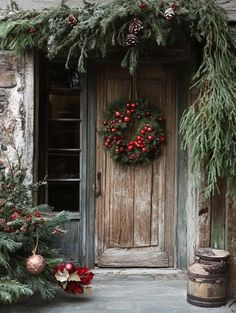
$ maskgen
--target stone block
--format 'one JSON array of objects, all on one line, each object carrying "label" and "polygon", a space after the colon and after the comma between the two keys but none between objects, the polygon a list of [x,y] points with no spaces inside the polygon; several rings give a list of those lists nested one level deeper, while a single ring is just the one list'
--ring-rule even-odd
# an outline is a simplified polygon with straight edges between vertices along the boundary
[{"label": "stone block", "polygon": [[4,88],[0,88],[0,98],[5,98],[6,94],[6,90]]},{"label": "stone block", "polygon": [[[12,52],[0,52],[0,88],[12,88],[16,86],[17,85],[16,78],[16,73],[17,65],[16,60]],[[3,90],[2,93],[4,93]]]},{"label": "stone block", "polygon": [[8,102],[1,102],[0,100],[0,114],[3,114],[6,109],[8,105]]}]

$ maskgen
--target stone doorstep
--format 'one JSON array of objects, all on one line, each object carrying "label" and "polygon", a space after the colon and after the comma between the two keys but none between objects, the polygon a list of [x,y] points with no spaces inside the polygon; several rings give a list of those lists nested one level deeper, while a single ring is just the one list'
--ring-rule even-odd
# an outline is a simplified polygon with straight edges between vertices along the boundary
[{"label": "stone doorstep", "polygon": [[96,267],[91,271],[95,274],[96,278],[103,278],[109,276],[117,277],[121,277],[125,278],[125,276],[134,277],[138,277],[136,276],[143,277],[141,276],[151,277],[160,280],[186,280],[187,278],[187,272],[183,270],[171,268],[166,269],[162,268],[100,268]]}]

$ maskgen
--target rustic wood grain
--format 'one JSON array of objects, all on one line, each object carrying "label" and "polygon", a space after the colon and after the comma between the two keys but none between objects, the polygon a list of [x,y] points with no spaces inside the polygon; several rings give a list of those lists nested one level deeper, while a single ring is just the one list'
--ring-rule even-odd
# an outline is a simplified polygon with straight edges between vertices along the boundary
[{"label": "rustic wood grain", "polygon": [[[165,65],[146,65],[139,68],[138,77],[138,91],[140,96],[148,98],[151,104],[156,105],[166,114],[169,120],[168,129],[168,134],[171,138],[160,158],[144,166],[124,167],[114,162],[102,146],[101,138],[97,137],[97,170],[102,171],[102,196],[97,199],[97,218],[96,222],[97,260],[99,266],[173,266],[174,244],[175,185],[176,123],[173,77]],[[131,78],[127,71],[117,66],[108,64],[99,67],[97,95],[98,115],[98,130],[102,125],[102,116],[107,105],[112,101],[118,98],[127,98],[131,91]]]},{"label": "rustic wood grain", "polygon": [[198,201],[197,205],[198,209],[198,218],[197,233],[196,248],[198,248],[209,247],[211,243],[211,218],[212,214],[211,205],[211,199],[206,199],[205,195],[204,194],[204,189],[206,185],[206,177],[204,169],[204,165],[202,164],[201,170],[200,179],[201,192],[199,192],[198,197]]},{"label": "rustic wood grain", "polygon": [[143,248],[123,249],[118,249],[112,248],[104,251],[103,256],[100,260],[99,266],[103,267],[107,267],[108,262],[110,267],[143,267],[143,264],[145,264],[145,267],[153,267],[157,264],[161,264],[162,267],[169,267],[169,262],[168,255],[164,252],[160,251],[157,247],[147,247]]},{"label": "rustic wood grain", "polygon": [[175,182],[176,180],[176,166],[177,160],[176,161],[177,150],[176,135],[177,131],[176,126],[177,117],[176,119],[177,112],[177,108],[175,104],[175,100],[173,92],[175,89],[175,79],[174,75],[175,73],[171,67],[167,67],[166,84],[165,83],[166,89],[165,88],[166,96],[166,107],[165,114],[167,118],[166,125],[168,137],[168,141],[165,149],[166,159],[165,192],[166,197],[165,206],[165,216],[164,218],[166,223],[165,225],[169,228],[169,232],[165,232],[165,250],[169,256],[169,265],[173,266],[174,262],[173,247],[173,241],[175,241],[175,231],[174,227],[167,223],[171,222],[173,226],[175,223],[175,213],[177,209],[177,195]]},{"label": "rustic wood grain", "polygon": [[134,199],[134,247],[150,246],[151,234],[151,207],[152,209],[151,203],[152,181],[152,164],[148,164],[150,165],[138,166],[135,169],[135,190],[133,195]]},{"label": "rustic wood grain", "polygon": [[225,232],[226,210],[226,201],[225,197],[226,193],[226,182],[224,179],[220,179],[222,180],[219,180],[217,185],[218,189],[212,197],[211,204],[212,215],[211,222],[211,247],[221,249],[225,249]]}]

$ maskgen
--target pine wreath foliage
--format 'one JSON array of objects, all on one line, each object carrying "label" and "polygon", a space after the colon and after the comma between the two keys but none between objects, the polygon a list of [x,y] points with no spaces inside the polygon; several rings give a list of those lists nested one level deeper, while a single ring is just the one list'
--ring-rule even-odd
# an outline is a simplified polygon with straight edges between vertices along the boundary
[{"label": "pine wreath foliage", "polygon": [[[171,1],[165,0],[146,0],[147,7],[142,11],[139,6],[140,0],[120,0],[107,4],[90,4],[86,2],[82,8],[69,8],[65,6],[37,11],[33,10],[19,11],[15,10],[15,14],[5,12],[0,19],[0,45],[3,50],[7,48],[22,52],[35,48],[43,50],[51,58],[66,53],[68,57],[67,62],[72,57],[76,57],[78,61],[78,67],[81,72],[86,71],[86,59],[91,56],[100,56],[105,57],[116,47],[122,47],[125,54],[121,64],[133,73],[139,62],[140,52],[147,42],[151,42],[159,46],[168,46],[180,40],[185,44],[196,41],[201,47],[202,52],[200,61],[193,77],[193,86],[199,92],[193,105],[183,113],[181,124],[181,131],[183,138],[183,147],[190,147],[193,171],[198,174],[200,166],[204,162],[207,180],[206,195],[210,194],[215,188],[219,177],[226,177],[229,184],[229,191],[233,192],[233,184],[236,173],[236,108],[235,104],[236,84],[236,31],[230,27],[225,12],[212,0],[179,0],[177,8],[175,18],[168,22],[164,17],[165,10],[170,5]],[[125,44],[130,23],[137,15],[145,26],[139,34],[139,44],[129,47]],[[65,19],[72,14],[78,22],[72,27],[68,26]]]}]

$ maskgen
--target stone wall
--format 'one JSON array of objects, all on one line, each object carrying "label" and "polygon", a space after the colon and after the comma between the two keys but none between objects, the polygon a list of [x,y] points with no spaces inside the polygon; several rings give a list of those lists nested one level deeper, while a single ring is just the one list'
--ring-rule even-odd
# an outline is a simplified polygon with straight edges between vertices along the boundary
[{"label": "stone wall", "polygon": [[[33,122],[34,107],[33,105],[34,101],[33,96],[34,91],[33,88],[33,57],[29,55],[21,58],[16,58],[13,53],[5,51],[0,52],[0,119],[1,125],[12,133],[12,137],[19,153],[23,154],[22,161],[23,167],[28,169],[28,180],[32,180],[33,156],[33,131],[34,127]],[[13,163],[16,158],[15,152],[9,144],[7,136],[1,131],[0,138],[0,143],[7,147],[6,154]]]}]

